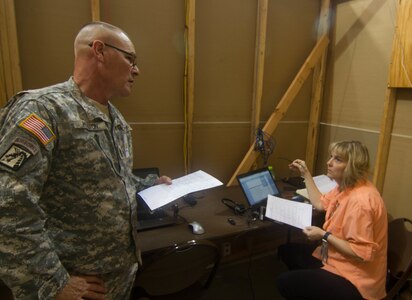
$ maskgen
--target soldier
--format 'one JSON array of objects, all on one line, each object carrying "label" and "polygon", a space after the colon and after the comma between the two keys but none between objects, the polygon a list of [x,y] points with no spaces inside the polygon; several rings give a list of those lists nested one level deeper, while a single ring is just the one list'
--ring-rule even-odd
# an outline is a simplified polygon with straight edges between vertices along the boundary
[{"label": "soldier", "polygon": [[103,22],[92,22],[81,28],[74,42],[75,58],[74,74],[67,82],[36,90],[23,91],[14,96],[0,113],[0,278],[12,289],[15,299],[128,299],[134,280],[140,256],[136,241],[136,192],[154,184],[172,183],[168,176],[139,178],[132,175],[132,152],[131,129],[120,113],[109,101],[114,97],[124,97],[130,94],[135,78],[139,73],[134,46],[127,34],[119,28]]}]

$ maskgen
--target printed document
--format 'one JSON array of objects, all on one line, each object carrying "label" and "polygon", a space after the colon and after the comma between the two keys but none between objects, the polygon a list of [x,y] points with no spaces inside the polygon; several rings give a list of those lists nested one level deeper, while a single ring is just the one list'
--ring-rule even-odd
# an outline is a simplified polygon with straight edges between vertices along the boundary
[{"label": "printed document", "polygon": [[267,205],[266,209],[265,216],[276,221],[290,225],[302,229],[308,226],[311,226],[312,216],[312,212],[313,208],[312,205],[305,203],[289,200],[270,195],[268,195]]},{"label": "printed document", "polygon": [[158,208],[167,204],[187,194],[198,191],[222,185],[223,183],[217,179],[203,171],[200,170],[195,172],[179,178],[173,180],[171,185],[162,184],[153,186],[142,191],[138,193],[147,204],[151,210]]},{"label": "printed document", "polygon": [[[313,177],[315,184],[318,188],[322,194],[325,194],[334,188],[337,184],[334,180],[325,175],[320,175]],[[307,189],[299,189],[295,192],[307,198],[309,198],[308,194]]]}]

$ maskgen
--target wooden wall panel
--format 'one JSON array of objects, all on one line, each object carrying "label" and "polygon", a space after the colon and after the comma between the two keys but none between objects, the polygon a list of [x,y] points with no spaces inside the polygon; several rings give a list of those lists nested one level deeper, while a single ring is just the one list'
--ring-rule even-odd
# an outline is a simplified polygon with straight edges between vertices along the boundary
[{"label": "wooden wall panel", "polygon": [[127,32],[135,45],[137,56],[137,64],[141,73],[137,78],[131,95],[126,99],[120,99],[114,102],[122,112],[128,121],[133,122],[183,122],[183,92],[184,58],[185,54],[183,34],[184,34],[185,15],[184,0],[175,1],[153,0],[125,0],[121,1],[113,0],[101,0],[101,20],[117,25]]},{"label": "wooden wall panel", "polygon": [[155,165],[159,167],[162,173],[176,178],[184,175],[184,162],[183,149],[184,123],[183,82],[185,53],[184,46],[184,35],[185,13],[184,1],[142,0],[137,1],[131,0],[118,1],[114,0],[101,0],[101,16],[102,20],[119,26],[127,32],[135,45],[140,74],[136,79],[132,93],[127,99],[115,99],[113,102],[133,126],[134,161],[136,167]]},{"label": "wooden wall panel", "polygon": [[[285,1],[269,1],[268,22],[264,79],[262,105],[261,121],[266,121],[270,116],[289,86],[316,43],[317,18],[319,17],[320,7],[319,1],[283,0]],[[308,120],[309,116],[311,86],[302,87],[302,92],[298,94],[285,117],[285,120]],[[313,80],[308,77],[307,81]]]},{"label": "wooden wall panel", "polygon": [[257,1],[243,0],[198,0],[196,11],[196,56],[195,91],[194,122],[199,121],[250,121],[250,115],[253,85],[257,7]]},{"label": "wooden wall panel", "polygon": [[389,153],[388,164],[386,171],[385,181],[383,195],[389,211],[393,217],[405,217],[412,218],[412,204],[411,200],[412,186],[409,181],[412,176],[412,91],[409,89],[399,89],[397,95],[397,103]]},{"label": "wooden wall panel", "polygon": [[237,164],[242,158],[243,153],[238,150],[249,146],[249,136],[250,124],[246,123],[242,124],[229,124],[215,123],[201,124],[195,123],[193,128],[195,133],[193,139],[193,162],[192,164],[193,170],[201,169],[215,176],[224,183],[232,176],[233,166]]},{"label": "wooden wall panel", "polygon": [[274,135],[276,145],[274,153],[270,158],[268,164],[272,166],[276,179],[281,179],[287,177],[299,176],[298,174],[289,170],[288,166],[291,160],[299,158],[303,159],[305,158],[306,144],[301,142],[306,140],[308,124],[306,121],[285,121],[280,123]]},{"label": "wooden wall panel", "polygon": [[176,124],[172,125],[135,124],[131,124],[133,131],[132,130],[133,143],[134,165],[136,168],[155,167],[159,167],[161,173],[175,178],[184,175],[183,154],[182,156],[183,142],[183,137],[182,133],[183,129],[183,125]]},{"label": "wooden wall panel", "polygon": [[371,163],[374,164],[379,138],[380,125],[382,116],[392,47],[392,41],[396,17],[396,0],[364,0],[342,2],[335,5],[335,18],[332,33],[326,80],[324,103],[322,110],[322,124],[319,146],[319,155],[316,167],[317,172],[324,170],[324,164],[327,157],[327,146],[334,141],[344,139],[358,139],[368,146],[371,156]]},{"label": "wooden wall panel", "polygon": [[411,119],[412,113],[412,90],[408,89],[399,89],[397,93],[396,113],[395,111],[396,117],[394,121],[392,133],[395,135],[400,135],[404,136],[408,138],[412,138],[412,117]]},{"label": "wooden wall panel", "polygon": [[363,1],[348,1],[337,6],[335,27],[333,31],[333,42],[330,46],[331,50],[328,66],[327,81],[325,93],[325,100],[323,108],[322,121],[327,123],[345,125],[364,129],[379,130],[380,126],[389,68],[389,61],[392,49],[392,41],[394,29],[394,20],[396,20],[396,6],[393,0]]},{"label": "wooden wall panel", "polygon": [[[196,0],[197,17],[196,32],[196,56],[193,159],[193,165],[211,172],[223,181],[228,179],[248,149],[249,140],[256,30],[257,0]],[[132,95],[126,99],[113,100],[132,125],[135,147],[135,166],[140,167],[157,165],[164,172],[174,177],[183,175],[183,93],[185,1],[143,0],[101,0],[101,19],[119,26],[128,32],[135,43],[141,72]],[[336,2],[335,24],[329,57],[317,168],[318,173],[324,172],[328,143],[341,139],[358,139],[366,143],[370,151],[373,164],[376,152],[396,19],[398,0],[355,0]],[[73,40],[80,27],[91,20],[90,0],[15,0],[17,30],[20,54],[23,88],[36,88],[66,80],[73,73]],[[268,20],[262,102],[261,124],[265,123],[316,42],[316,25],[321,1],[281,0],[270,0],[268,4]],[[410,216],[410,184],[411,172],[412,92],[400,90],[398,96],[387,173],[383,194],[390,213],[396,216]],[[311,87],[305,85],[275,133],[277,148],[269,161],[279,178],[288,175],[287,162],[278,157],[291,159],[304,156]]]},{"label": "wooden wall panel", "polygon": [[[233,172],[248,148],[252,102],[257,16],[257,0],[196,0],[196,61],[194,106],[193,159],[194,168],[211,168],[223,182]],[[137,79],[132,94],[126,99],[113,99],[114,104],[120,109],[133,128],[135,167],[157,165],[164,172],[174,177],[184,175],[183,154],[183,92],[185,1],[143,0],[100,0],[100,19],[118,26],[128,32],[136,47],[137,61],[141,74]],[[91,2],[82,0],[16,0],[19,41],[22,41],[21,54],[23,69],[24,88],[36,88],[66,80],[73,71],[73,40],[80,27],[91,20]],[[268,21],[261,124],[265,123],[316,42],[316,22],[319,12],[319,1],[281,0],[269,0]],[[279,163],[275,156],[284,156],[281,152],[292,154],[287,148],[292,133],[299,138],[293,140],[295,156],[303,157],[306,143],[305,138],[311,89],[310,84],[304,86],[289,110],[286,120],[275,134],[280,140],[272,164]],[[216,137],[223,142],[229,143],[229,152],[213,142]],[[288,170],[283,165],[278,173],[287,175]]]},{"label": "wooden wall panel", "polygon": [[332,126],[324,123],[321,127],[318,152],[317,165],[316,170],[314,175],[326,174],[326,163],[329,157],[328,147],[331,143],[335,141],[346,140],[358,140],[363,142],[368,148],[370,156],[371,168],[370,170],[371,172],[370,180],[372,180],[372,176],[374,168],[374,164],[376,156],[376,146],[378,142],[379,136],[379,131],[371,131],[356,129],[357,128]]},{"label": "wooden wall panel", "polygon": [[51,0],[15,0],[16,16],[18,38],[19,42],[23,89],[38,88],[67,80],[71,76],[73,69],[74,56],[73,43],[76,35],[81,26],[91,20],[91,16],[90,1],[78,0],[61,0],[57,1]]},{"label": "wooden wall panel", "polygon": [[[371,156],[372,172],[374,166],[379,138],[379,133],[388,76],[396,18],[398,0],[367,0],[342,2],[336,6],[336,17],[328,67],[326,91],[323,110],[321,132],[316,170],[317,174],[325,173],[325,162],[328,156],[327,147],[333,141],[345,139],[356,139],[362,141],[368,146]],[[387,170],[380,170],[386,173],[383,192],[383,197],[390,215],[397,217],[405,216],[410,218],[412,209],[410,202],[411,186],[409,182],[412,175],[412,136],[412,121],[410,117],[412,113],[412,92],[408,90],[397,90],[397,103],[391,140]]]},{"label": "wooden wall panel", "polygon": [[[253,85],[253,57],[256,35],[255,28],[250,28],[252,21],[256,19],[257,1],[239,1],[230,9],[220,1],[220,6],[214,5],[206,7],[198,6],[197,11],[197,44],[195,114],[195,121],[204,123],[211,122],[225,123],[250,122],[250,114]],[[288,1],[288,6],[282,1],[269,1],[268,21],[262,104],[261,124],[263,125],[274,109],[315,44],[317,38],[313,34],[317,17],[319,13],[319,4],[316,0],[303,3],[298,1]],[[307,123],[311,89],[311,84],[303,88],[292,105],[288,112],[289,121],[298,122],[303,120]],[[217,14],[212,25],[206,22],[202,24],[202,19],[205,12]],[[241,157],[247,153],[248,148],[239,148],[233,155]],[[301,143],[300,148],[305,148],[306,138],[296,140]],[[241,36],[237,30],[248,25]],[[241,144],[248,145],[248,140],[246,136]],[[294,14],[299,22],[288,17]],[[249,5],[255,5],[245,10],[245,5]],[[238,163],[234,163],[232,170],[236,169]],[[221,17],[225,12],[230,18]],[[206,158],[200,155],[197,160]],[[223,73],[215,72],[220,68]],[[230,45],[227,49],[221,45]],[[193,147],[202,147],[195,143]],[[231,136],[227,136],[227,140],[231,140]],[[218,8],[225,11],[217,11]],[[226,177],[220,180],[226,181]],[[241,21],[240,25],[235,24]]]},{"label": "wooden wall panel", "polygon": [[393,217],[406,217],[412,220],[412,203],[411,199],[412,189],[411,181],[412,171],[412,138],[410,135],[406,138],[401,136],[393,135],[391,141],[391,145],[389,155],[388,166],[386,172],[385,183],[383,195],[389,214]]},{"label": "wooden wall panel", "polygon": [[14,0],[2,0],[0,3],[0,106],[3,106],[14,94],[22,89],[22,85],[18,41],[16,24]]},{"label": "wooden wall panel", "polygon": [[[233,165],[237,165],[243,157],[243,153],[239,152],[239,148],[249,147],[249,141],[247,138],[247,133],[250,127],[248,123],[240,124],[197,124],[194,126],[197,133],[194,140],[194,157],[193,168],[200,169],[213,173],[223,182],[227,182],[233,174]],[[268,165],[272,166],[277,178],[279,179],[290,176],[290,172],[288,168],[289,163],[288,160],[292,160],[296,158],[304,158],[305,152],[305,144],[301,144],[305,138],[307,131],[307,122],[303,121],[301,122],[281,122],[278,128],[274,135],[275,145],[275,150],[268,161]],[[256,162],[262,167],[263,161],[259,158]]]},{"label": "wooden wall panel", "polygon": [[406,88],[412,88],[412,67],[411,63],[412,49],[412,1],[399,1],[397,25],[394,42],[389,81],[389,86],[391,87]]}]

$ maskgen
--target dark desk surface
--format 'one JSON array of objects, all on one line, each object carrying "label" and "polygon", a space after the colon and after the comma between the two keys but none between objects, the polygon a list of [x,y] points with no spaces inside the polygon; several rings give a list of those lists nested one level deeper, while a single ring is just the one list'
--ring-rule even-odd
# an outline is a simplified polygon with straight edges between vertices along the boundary
[{"label": "dark desk surface", "polygon": [[[193,234],[189,228],[187,223],[182,220],[181,224],[139,232],[140,246],[143,253],[149,252],[175,244],[190,240],[206,239],[213,240],[230,240],[241,235],[251,234],[257,236],[259,231],[269,231],[268,234],[274,236],[278,233],[282,240],[286,240],[286,234],[287,230],[290,226],[279,224],[269,220],[261,221],[258,219],[254,221],[246,215],[236,216],[233,211],[221,202],[221,198],[228,198],[238,203],[245,204],[246,200],[239,186],[229,187],[222,186],[199,192],[194,194],[197,199],[197,205],[190,206],[180,199],[176,201],[179,207],[179,215],[189,222],[196,221],[200,223],[205,230],[205,233],[200,235]],[[233,225],[228,222],[228,218],[234,219],[237,225]],[[288,191],[282,196],[287,198]]]}]

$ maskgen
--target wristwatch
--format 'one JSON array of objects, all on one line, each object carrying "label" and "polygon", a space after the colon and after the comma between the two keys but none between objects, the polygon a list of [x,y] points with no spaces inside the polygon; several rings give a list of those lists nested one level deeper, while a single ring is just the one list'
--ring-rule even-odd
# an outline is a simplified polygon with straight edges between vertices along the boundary
[{"label": "wristwatch", "polygon": [[324,235],[323,236],[322,241],[327,243],[327,238],[328,240],[329,235],[331,235],[331,232],[326,231]]},{"label": "wristwatch", "polygon": [[328,243],[327,238],[328,240],[329,235],[331,235],[331,232],[326,231],[322,238],[321,253],[321,258],[323,263],[326,264],[328,259]]}]

